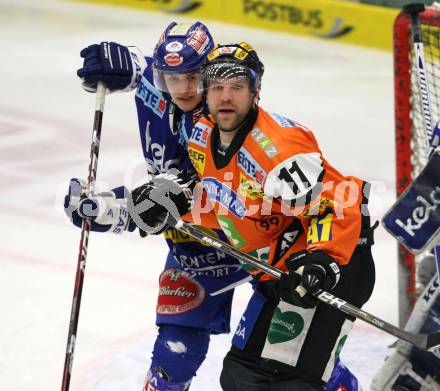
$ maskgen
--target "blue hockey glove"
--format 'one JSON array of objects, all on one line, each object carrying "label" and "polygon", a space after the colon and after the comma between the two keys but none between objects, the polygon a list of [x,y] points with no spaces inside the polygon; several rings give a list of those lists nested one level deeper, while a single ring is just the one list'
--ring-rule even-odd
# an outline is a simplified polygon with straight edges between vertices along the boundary
[{"label": "blue hockey glove", "polygon": [[120,91],[129,91],[136,88],[143,73],[147,65],[145,58],[139,49],[133,46],[128,47],[112,42],[102,42],[98,44],[91,45],[85,48],[80,52],[80,56],[84,58],[83,67],[77,70],[77,74],[83,81],[83,88],[89,92],[96,92],[97,84],[100,80],[104,83],[109,92]]},{"label": "blue hockey glove", "polygon": [[340,277],[340,271],[338,266],[332,257],[322,251],[315,251],[311,252],[301,251],[291,255],[286,261],[286,265],[289,271],[288,275],[283,275],[279,282],[280,292],[280,297],[285,301],[297,306],[305,308],[312,308],[317,305],[318,300],[312,295],[321,289],[328,291],[334,289],[338,282]]},{"label": "blue hockey glove", "polygon": [[68,193],[65,197],[64,202],[64,209],[66,214],[75,226],[81,227],[82,223],[82,219],[87,218],[91,221],[91,230],[99,232],[110,232],[119,234],[126,230],[131,231],[135,229],[134,223],[130,220],[126,205],[126,200],[124,196],[125,187],[120,187],[116,188],[109,192],[101,193],[89,197],[85,181],[74,178],[70,180]]},{"label": "blue hockey glove", "polygon": [[156,175],[152,181],[134,189],[128,199],[128,207],[131,218],[135,223],[139,229],[149,234],[159,234],[171,227],[175,226],[178,220],[191,209],[193,201],[193,190],[195,186],[195,181],[182,175],[176,175],[169,173]]}]

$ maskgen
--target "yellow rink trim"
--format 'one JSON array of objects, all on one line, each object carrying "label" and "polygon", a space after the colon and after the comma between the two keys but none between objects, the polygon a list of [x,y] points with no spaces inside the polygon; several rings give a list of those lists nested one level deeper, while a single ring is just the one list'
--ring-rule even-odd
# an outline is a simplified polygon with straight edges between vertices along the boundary
[{"label": "yellow rink trim", "polygon": [[388,50],[392,50],[392,30],[393,22],[399,11],[383,7],[354,3],[337,0],[123,0],[69,0],[92,3],[96,3],[140,9],[147,11],[154,11],[176,15],[175,19],[178,20],[180,15],[198,20],[214,20],[243,26],[260,28],[272,31],[285,32],[330,40],[340,42]]}]

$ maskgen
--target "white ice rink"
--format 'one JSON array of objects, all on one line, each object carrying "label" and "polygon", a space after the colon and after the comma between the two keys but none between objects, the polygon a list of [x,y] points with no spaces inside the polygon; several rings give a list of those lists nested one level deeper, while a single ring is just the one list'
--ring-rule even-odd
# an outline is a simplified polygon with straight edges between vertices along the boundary
[{"label": "white ice rink", "polygon": [[[82,64],[78,54],[84,46],[105,40],[136,45],[149,54],[159,36],[172,17],[118,8],[67,3],[49,0],[0,0],[0,303],[0,391],[60,390],[80,234],[80,230],[70,224],[62,211],[62,200],[69,177],[86,177],[95,97],[83,91],[75,71]],[[255,47],[266,66],[261,106],[287,116],[313,129],[328,160],[346,174],[359,176],[374,183],[372,216],[379,219],[394,198],[394,151],[392,62],[391,53],[251,29],[246,29],[207,21],[216,41],[223,43],[247,41]],[[75,391],[140,391],[148,367],[156,330],[154,325],[157,279],[164,263],[166,247],[162,237],[142,239],[136,234],[117,236],[91,233],[71,387]],[[113,94],[106,99],[98,175],[101,190],[122,184],[135,173],[140,176],[142,162],[133,94]],[[397,324],[397,283],[396,246],[394,240],[379,227],[374,249],[377,271],[376,290],[365,309],[388,321]],[[341,357],[359,377],[365,389],[385,356],[392,338],[361,322],[357,322]],[[218,382],[222,359],[233,335],[213,336],[208,357],[193,382],[192,390],[220,390]],[[233,330],[250,293],[247,287],[240,287],[235,294],[232,324]]]}]

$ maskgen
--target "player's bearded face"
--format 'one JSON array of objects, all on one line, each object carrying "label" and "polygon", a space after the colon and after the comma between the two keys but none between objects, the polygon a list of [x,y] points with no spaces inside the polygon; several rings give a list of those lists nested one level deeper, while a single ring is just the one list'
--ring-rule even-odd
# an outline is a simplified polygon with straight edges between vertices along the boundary
[{"label": "player's bearded face", "polygon": [[220,130],[225,131],[234,131],[243,122],[250,110],[255,99],[256,92],[249,91],[249,80],[245,77],[227,79],[217,78],[209,82],[209,86],[207,90],[207,102],[209,110],[218,124]]},{"label": "player's bearded face", "polygon": [[164,74],[164,77],[168,91],[169,92],[174,103],[183,111],[191,111],[201,102],[201,92],[198,91],[198,87],[200,75],[199,71],[190,73],[172,73]]}]

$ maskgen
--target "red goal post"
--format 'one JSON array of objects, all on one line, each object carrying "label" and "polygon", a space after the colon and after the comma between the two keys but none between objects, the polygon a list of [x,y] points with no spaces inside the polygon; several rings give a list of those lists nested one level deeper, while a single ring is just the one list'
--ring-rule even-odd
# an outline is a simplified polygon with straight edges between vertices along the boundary
[{"label": "red goal post", "polygon": [[[395,134],[396,170],[396,191],[399,196],[420,172],[427,161],[428,151],[423,118],[422,105],[418,85],[414,51],[410,31],[410,21],[402,11],[397,17],[394,24],[393,41],[394,65]],[[426,67],[431,103],[432,118],[434,123],[440,119],[440,7],[434,5],[420,14]],[[398,252],[399,316],[399,323],[402,327],[408,318],[418,294],[422,288],[417,277],[417,270],[421,260],[427,254],[422,254],[417,257],[403,247],[399,245]]]}]

